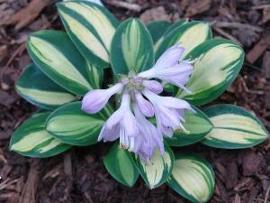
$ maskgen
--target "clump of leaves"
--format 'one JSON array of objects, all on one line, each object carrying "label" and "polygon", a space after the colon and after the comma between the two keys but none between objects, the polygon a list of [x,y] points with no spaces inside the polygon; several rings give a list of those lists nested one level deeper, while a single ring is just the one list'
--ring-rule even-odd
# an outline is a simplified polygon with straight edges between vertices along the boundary
[{"label": "clump of leaves", "polygon": [[[226,104],[220,104],[212,106],[206,105],[223,93],[238,75],[244,60],[244,53],[241,47],[229,40],[213,37],[209,24],[205,22],[184,20],[172,24],[165,22],[155,22],[145,25],[137,19],[130,19],[120,22],[103,6],[86,1],[67,1],[56,4],[66,32],[49,30],[33,33],[29,38],[27,46],[29,54],[33,62],[23,72],[16,85],[17,92],[28,101],[41,109],[17,128],[11,138],[10,149],[25,156],[42,158],[53,156],[66,151],[73,146],[86,146],[96,144],[98,140],[115,141],[104,158],[104,164],[109,173],[119,182],[128,186],[133,186],[140,175],[149,188],[155,188],[165,183],[178,193],[193,202],[207,202],[212,196],[215,182],[213,169],[207,161],[198,155],[174,152],[177,148],[199,142],[210,147],[229,149],[249,148],[262,142],[268,138],[268,133],[255,115],[240,107]],[[107,90],[103,89],[115,83],[116,84]],[[109,98],[117,92],[117,97]],[[120,143],[116,141],[120,137]]]}]

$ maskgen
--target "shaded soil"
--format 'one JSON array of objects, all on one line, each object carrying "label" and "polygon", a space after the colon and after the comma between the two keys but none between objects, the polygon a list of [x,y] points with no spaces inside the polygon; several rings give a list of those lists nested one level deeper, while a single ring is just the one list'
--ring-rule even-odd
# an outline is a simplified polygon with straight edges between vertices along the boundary
[{"label": "shaded soil", "polygon": [[[54,4],[56,1],[43,1],[42,5],[36,0],[35,12],[27,11],[14,18],[24,8],[30,4],[30,0],[0,0],[0,154],[0,202],[11,203],[30,203],[39,202],[43,203],[74,202],[131,202],[135,203],[140,202],[187,202],[165,185],[151,191],[145,187],[143,181],[139,180],[133,188],[128,188],[119,184],[110,177],[102,163],[102,157],[108,149],[109,145],[99,144],[92,146],[80,148],[75,148],[64,154],[50,159],[32,159],[23,157],[8,150],[9,139],[13,130],[36,109],[18,96],[14,88],[14,83],[25,66],[30,61],[25,49],[25,42],[29,33],[46,28],[62,29]],[[106,6],[121,20],[132,16],[140,17],[145,21],[163,19],[174,21],[180,18],[190,18],[210,21],[213,25],[215,34],[221,36],[235,40],[243,46],[247,54],[247,59],[241,73],[232,86],[217,102],[230,103],[242,106],[254,112],[264,123],[269,130],[270,122],[270,2],[259,0],[197,0],[170,0],[129,0],[127,4],[118,4],[122,1],[106,0]],[[198,144],[180,149],[184,151],[198,152],[211,161],[216,173],[216,188],[211,203],[262,203],[270,202],[270,144],[269,140],[255,148],[243,150],[215,150]]]}]

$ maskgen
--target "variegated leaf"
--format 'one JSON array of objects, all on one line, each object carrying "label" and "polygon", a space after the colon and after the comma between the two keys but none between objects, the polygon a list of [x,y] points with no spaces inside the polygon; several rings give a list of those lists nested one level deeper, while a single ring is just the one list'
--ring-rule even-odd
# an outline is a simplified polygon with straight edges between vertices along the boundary
[{"label": "variegated leaf", "polygon": [[170,30],[170,32],[166,33],[155,46],[156,54],[156,58],[157,58],[170,47],[176,44],[179,44],[185,48],[185,52],[183,54],[183,58],[184,58],[196,47],[212,37],[212,34],[211,29],[208,23],[193,21],[192,22],[180,21],[177,26],[173,26]]},{"label": "variegated leaf", "polygon": [[88,78],[90,78],[90,83],[93,89],[100,89],[102,85],[104,72],[104,70],[105,69],[99,68],[93,64],[92,64],[88,62],[87,65]]},{"label": "variegated leaf", "polygon": [[81,110],[81,102],[74,102],[63,106],[55,110],[49,117],[47,121],[47,125],[46,127],[47,131],[60,140],[65,143],[73,145],[77,145],[84,146],[94,144],[97,142],[97,138],[104,123],[106,118],[100,113],[92,115],[86,113]]},{"label": "variegated leaf", "polygon": [[244,59],[244,53],[241,47],[228,40],[222,39],[214,39],[207,41],[192,51],[187,57],[195,61],[194,70],[188,83],[186,86],[192,93],[188,93],[183,91],[177,95],[182,98],[182,97],[196,105],[200,105],[205,104],[213,100],[223,93],[234,80],[238,74],[242,66]]},{"label": "variegated leaf", "polygon": [[136,159],[138,169],[147,186],[151,189],[153,189],[165,183],[171,174],[172,169],[174,162],[174,155],[170,148],[171,147],[165,146],[165,151],[163,155],[160,154],[159,150],[156,150],[153,156],[149,162],[146,162],[142,160],[138,157]]},{"label": "variegated leaf", "polygon": [[175,160],[173,168],[171,177],[168,181],[168,185],[178,193],[187,199],[194,203],[204,203],[208,202],[212,195],[214,191],[215,183],[214,173],[212,168],[210,164],[205,160],[197,155],[189,154],[188,155],[182,154],[175,154]]},{"label": "variegated leaf", "polygon": [[171,32],[175,29],[178,30],[180,26],[181,26],[189,22],[188,20],[180,20],[172,24],[163,31],[163,35],[161,36],[160,37],[156,42],[155,40],[154,49],[156,52],[158,48],[163,41],[167,35],[167,34]]},{"label": "variegated leaf", "polygon": [[32,117],[28,119],[19,127],[16,130],[13,134],[10,141],[10,150],[14,151],[25,156],[35,157],[42,158],[53,156],[61,153],[69,149],[72,146],[64,144],[59,140],[53,137],[50,133],[45,130],[45,124],[46,120],[50,113],[36,113]]},{"label": "variegated leaf", "polygon": [[171,146],[184,146],[192,144],[201,141],[213,127],[213,125],[206,115],[198,109],[194,107],[193,106],[194,112],[190,111],[186,112],[184,117],[185,121],[183,125],[185,129],[181,130],[176,130],[173,137],[167,139],[167,143]]},{"label": "variegated leaf", "polygon": [[114,73],[119,74],[126,74],[130,72],[137,73],[141,71],[146,69],[151,68],[154,63],[154,58],[153,43],[150,34],[146,28],[139,20],[135,19],[129,19],[120,24],[116,32],[112,42],[111,53],[111,62]]},{"label": "variegated leaf", "polygon": [[179,20],[176,22],[172,24],[167,28],[166,32],[165,32],[163,37],[167,36],[165,35],[171,32],[175,29],[178,30],[180,26],[190,23],[191,22],[187,19],[182,19],[184,20]]},{"label": "variegated leaf", "polygon": [[206,109],[205,112],[210,118],[214,126],[214,128],[208,134],[205,138],[202,143],[212,147],[229,149],[248,148],[259,144],[268,138],[269,134],[260,121],[252,114],[246,110],[242,108],[232,105],[228,105],[222,104],[212,106]]},{"label": "variegated leaf", "polygon": [[57,7],[63,23],[67,32],[73,41],[75,45],[85,58],[98,67],[106,67],[109,63],[111,42],[115,32],[118,22],[114,16],[104,7],[87,1],[68,1],[57,4]]},{"label": "variegated leaf", "polygon": [[16,83],[16,89],[19,94],[25,99],[31,103],[41,108],[48,109],[53,109],[58,107],[62,105],[73,101],[78,99],[74,95],[66,91],[66,90],[59,86],[51,80],[43,73],[33,64],[30,64],[24,71]]},{"label": "variegated leaf", "polygon": [[149,31],[152,37],[154,44],[158,41],[167,30],[170,27],[171,23],[167,21],[154,21],[147,24],[147,28]]},{"label": "variegated leaf", "polygon": [[127,186],[131,187],[134,185],[138,178],[139,174],[131,154],[128,150],[124,149],[119,146],[119,143],[116,142],[111,148],[104,158],[103,162],[107,170],[111,175],[114,178],[121,183]]},{"label": "variegated leaf", "polygon": [[32,59],[39,69],[43,72],[56,83],[73,93],[79,95],[83,95],[92,88],[88,78],[86,78],[87,74],[87,65],[85,61],[74,46],[67,35],[63,32],[57,31],[41,31],[31,35],[28,41],[27,48],[28,46],[28,51]]}]

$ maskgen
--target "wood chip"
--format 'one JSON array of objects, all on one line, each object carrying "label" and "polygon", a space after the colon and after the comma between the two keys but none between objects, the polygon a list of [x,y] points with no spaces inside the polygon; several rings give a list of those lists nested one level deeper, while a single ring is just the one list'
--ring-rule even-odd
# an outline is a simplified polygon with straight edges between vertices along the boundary
[{"label": "wood chip", "polygon": [[1,169],[0,176],[2,180],[6,180],[7,179],[9,174],[12,169],[12,168],[9,164],[5,164],[3,168]]},{"label": "wood chip", "polygon": [[245,178],[244,178],[234,187],[234,191],[239,192],[246,190],[248,190],[246,189],[250,186],[253,186],[254,184],[254,180],[252,178],[248,177]]},{"label": "wood chip", "polygon": [[246,56],[248,62],[253,63],[262,55],[269,46],[270,44],[270,34],[267,35],[260,40],[252,49],[248,52],[247,57]]},{"label": "wood chip", "polygon": [[[264,77],[265,77],[267,81],[269,81],[270,77],[270,51],[266,51],[263,57],[262,68],[262,73]],[[265,91],[265,100],[266,108],[269,109],[270,109],[270,91]],[[270,86],[270,82],[267,83],[269,83]]]},{"label": "wood chip", "polygon": [[72,178],[72,166],[71,155],[70,153],[66,153],[64,156],[64,171],[66,175]]},{"label": "wood chip", "polygon": [[32,0],[27,6],[19,11],[14,15],[6,22],[5,21],[4,25],[15,25],[15,29],[18,30],[22,29],[24,27],[32,22],[38,17],[40,13],[45,7],[49,5],[50,1],[51,0]]},{"label": "wood chip", "polygon": [[5,106],[8,107],[9,107],[17,100],[15,96],[14,98],[14,96],[7,93],[8,92],[2,91],[0,89],[0,104]]},{"label": "wood chip", "polygon": [[232,203],[241,203],[241,199],[239,195],[237,194],[236,193],[234,200],[234,202]]},{"label": "wood chip", "polygon": [[190,0],[182,0],[178,3],[180,3],[180,8],[184,10],[189,6],[190,2]]},{"label": "wood chip", "polygon": [[218,27],[224,28],[228,28],[243,29],[248,29],[252,30],[256,32],[261,32],[263,31],[263,27],[262,29],[261,27],[248,24],[241,23],[235,22],[225,22],[217,21],[212,23],[214,24]]},{"label": "wood chip", "polygon": [[9,6],[9,2],[5,1],[7,2],[2,2],[0,1],[0,26],[6,23],[6,21],[10,19],[12,15],[13,16],[15,12],[16,11]]},{"label": "wood chip", "polygon": [[6,57],[8,53],[8,49],[7,45],[3,45],[1,46],[0,47],[0,62]]},{"label": "wood chip", "polygon": [[264,5],[254,6],[250,8],[257,10],[258,9],[260,9],[269,8],[270,6],[270,4],[265,4]]},{"label": "wood chip", "polygon": [[153,8],[145,11],[140,17],[140,18],[144,23],[148,23],[152,21],[158,21],[162,20],[166,21],[170,21],[171,17],[166,11],[164,8],[165,7],[160,6],[160,7]]},{"label": "wood chip", "polygon": [[267,7],[263,9],[263,16],[262,23],[267,23],[270,19],[270,7]]},{"label": "wood chip", "polygon": [[270,186],[269,186],[265,195],[264,202],[264,203],[268,203],[269,201],[268,202],[270,191]]},{"label": "wood chip", "polygon": [[266,78],[270,78],[270,51],[267,51],[264,53],[262,65],[262,70],[263,74]]},{"label": "wood chip", "polygon": [[28,177],[19,200],[19,203],[32,203],[36,202],[36,194],[39,177],[39,170],[40,164],[38,159],[32,161],[30,170],[28,174]]},{"label": "wood chip", "polygon": [[230,20],[233,21],[235,20],[235,18],[230,11],[229,8],[225,7],[220,7],[218,10],[219,15],[224,16]]},{"label": "wood chip", "polygon": [[201,0],[197,1],[191,4],[188,8],[186,12],[185,17],[191,17],[209,10],[211,6],[211,2],[213,1],[210,0]]},{"label": "wood chip", "polygon": [[216,32],[224,37],[233,41],[241,46],[242,46],[241,42],[233,36],[227,32],[218,27],[216,27],[214,26],[213,28]]},{"label": "wood chip", "polygon": [[242,172],[244,176],[250,176],[254,175],[259,172],[260,172],[263,167],[264,163],[264,160],[261,154],[253,152],[254,151],[248,151],[245,153],[243,153],[242,160],[242,167],[243,172]]}]

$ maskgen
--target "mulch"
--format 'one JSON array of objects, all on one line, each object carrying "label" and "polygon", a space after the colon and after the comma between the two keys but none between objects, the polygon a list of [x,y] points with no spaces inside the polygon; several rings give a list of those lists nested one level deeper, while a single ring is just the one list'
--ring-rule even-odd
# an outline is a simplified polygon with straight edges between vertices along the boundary
[{"label": "mulch", "polygon": [[[141,178],[132,189],[119,184],[110,177],[102,163],[102,158],[109,148],[109,144],[98,144],[94,146],[75,148],[61,155],[46,159],[33,159],[23,157],[8,150],[9,140],[13,130],[36,109],[17,95],[14,88],[16,80],[24,68],[30,61],[25,48],[25,44],[28,35],[32,32],[43,29],[62,29],[54,4],[58,1],[42,0],[0,0],[0,202],[7,203],[56,203],[61,202],[68,203],[87,202],[94,203],[105,202],[146,203],[172,202],[185,203],[186,201],[165,185],[153,190],[147,189]],[[180,18],[186,18],[209,21],[212,25],[215,35],[228,38],[243,46],[247,54],[246,61],[241,73],[231,87],[214,103],[230,103],[242,106],[254,112],[270,131],[270,3],[262,0],[168,0],[132,0],[126,1],[106,0],[104,4],[120,19],[125,19],[129,17],[139,17],[146,22],[153,20],[167,20],[174,21]],[[238,150],[226,150],[212,149],[198,144],[182,148],[178,150],[200,153],[212,163],[216,174],[216,188],[211,203],[265,203],[270,202],[270,140],[252,149]]]}]

